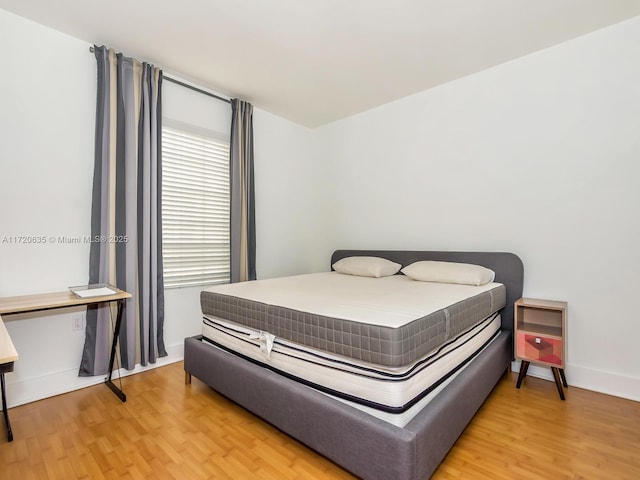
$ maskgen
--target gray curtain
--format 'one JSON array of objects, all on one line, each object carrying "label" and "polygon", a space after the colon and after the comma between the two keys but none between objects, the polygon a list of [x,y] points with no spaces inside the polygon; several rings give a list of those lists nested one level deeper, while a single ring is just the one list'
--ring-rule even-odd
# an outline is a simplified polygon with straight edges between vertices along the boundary
[{"label": "gray curtain", "polygon": [[[166,354],[163,337],[164,299],[161,240],[161,95],[162,71],[156,67],[116,53],[111,49],[95,46],[94,50],[97,63],[97,98],[95,152],[92,205],[90,261],[89,283],[109,283],[133,295],[126,303],[119,340],[121,365],[132,370],[138,362],[143,366]],[[90,307],[87,312],[86,338],[79,376],[101,375],[107,373],[112,331],[109,307]]]},{"label": "gray curtain", "polygon": [[231,229],[230,233],[231,241],[231,283],[256,279],[256,271],[255,267],[256,257],[255,210],[254,175],[253,126],[252,120],[253,106],[249,103],[235,99],[231,99],[232,114],[230,155],[231,199]]}]

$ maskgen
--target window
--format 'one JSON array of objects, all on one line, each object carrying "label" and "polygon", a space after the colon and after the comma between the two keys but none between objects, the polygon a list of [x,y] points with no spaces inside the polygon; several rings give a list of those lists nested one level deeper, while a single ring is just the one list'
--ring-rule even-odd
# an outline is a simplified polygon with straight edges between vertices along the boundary
[{"label": "window", "polygon": [[230,282],[230,231],[229,140],[212,132],[165,120],[162,132],[162,214],[164,279],[165,287],[180,287],[196,285],[226,283]]}]

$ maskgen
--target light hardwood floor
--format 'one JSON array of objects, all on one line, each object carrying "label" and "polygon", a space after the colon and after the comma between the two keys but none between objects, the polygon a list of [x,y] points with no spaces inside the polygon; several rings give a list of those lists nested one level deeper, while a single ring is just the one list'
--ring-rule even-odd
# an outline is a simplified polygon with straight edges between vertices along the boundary
[{"label": "light hardwood floor", "polygon": [[[4,480],[83,479],[353,479],[352,475],[217,394],[194,377],[192,385],[185,385],[182,362],[122,379],[128,399],[123,405],[106,386],[100,385],[10,409],[15,441],[7,444],[4,427],[0,427],[0,478]],[[520,390],[515,390],[515,373],[503,378],[434,475],[433,479],[640,479],[640,403],[569,387],[566,402],[560,401],[553,383],[528,377]]]}]

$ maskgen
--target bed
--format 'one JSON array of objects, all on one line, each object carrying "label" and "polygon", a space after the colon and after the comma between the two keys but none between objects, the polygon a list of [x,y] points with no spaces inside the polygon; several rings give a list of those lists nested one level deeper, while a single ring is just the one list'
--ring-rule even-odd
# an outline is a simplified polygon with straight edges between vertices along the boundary
[{"label": "bed", "polygon": [[500,309],[499,330],[488,344],[430,398],[427,406],[415,410],[411,419],[401,425],[395,425],[299,381],[292,376],[268,369],[249,358],[231,353],[222,348],[213,348],[201,335],[185,339],[185,356],[184,365],[187,381],[194,375],[217,391],[361,478],[410,480],[430,477],[500,378],[508,369],[513,356],[513,303],[522,295],[523,267],[519,257],[510,253],[348,250],[338,250],[332,254],[331,265],[343,258],[365,256],[381,257],[406,266],[418,261],[433,260],[480,265],[495,271],[495,281],[505,285],[504,308]]}]

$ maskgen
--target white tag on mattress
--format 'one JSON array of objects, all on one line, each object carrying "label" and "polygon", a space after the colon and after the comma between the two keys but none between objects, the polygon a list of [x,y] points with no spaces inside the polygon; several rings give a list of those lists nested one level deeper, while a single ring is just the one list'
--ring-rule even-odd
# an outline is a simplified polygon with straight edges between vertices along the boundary
[{"label": "white tag on mattress", "polygon": [[270,358],[270,354],[273,347],[273,343],[275,339],[275,336],[267,332],[261,331],[258,338],[259,342],[260,350],[267,358]]}]

